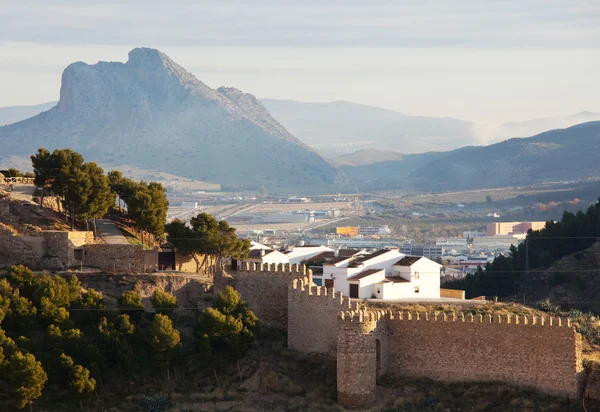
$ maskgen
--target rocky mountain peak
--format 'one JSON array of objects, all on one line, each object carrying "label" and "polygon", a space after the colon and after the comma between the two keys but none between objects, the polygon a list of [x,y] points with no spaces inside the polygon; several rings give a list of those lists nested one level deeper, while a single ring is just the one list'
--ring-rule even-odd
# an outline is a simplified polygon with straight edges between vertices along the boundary
[{"label": "rocky mountain peak", "polygon": [[[178,175],[211,182],[235,185],[259,186],[296,191],[300,188],[316,191],[350,186],[347,177],[289,133],[277,122],[254,96],[233,88],[213,90],[157,49],[138,48],[131,51],[127,62],[100,62],[90,65],[80,62],[69,65],[63,72],[60,99],[57,107],[22,122],[0,128],[0,145],[9,154],[30,154],[41,148],[71,147],[92,160],[134,165],[143,168],[151,167]],[[258,161],[268,155],[268,161]]]}]

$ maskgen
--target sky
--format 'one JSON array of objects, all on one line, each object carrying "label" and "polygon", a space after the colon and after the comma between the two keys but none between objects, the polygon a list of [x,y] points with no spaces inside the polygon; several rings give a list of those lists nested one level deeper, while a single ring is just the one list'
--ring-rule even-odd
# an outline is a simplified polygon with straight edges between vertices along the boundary
[{"label": "sky", "polygon": [[0,106],[30,105],[59,99],[61,71],[71,62],[126,61],[128,50],[142,46],[160,49],[211,87],[233,86],[258,97],[320,102],[343,100],[383,107],[414,115],[444,116],[490,124],[572,114],[583,111],[600,112],[600,23],[600,0],[505,0],[501,1],[475,0],[432,1],[424,0],[326,0],[160,1],[0,0]]}]

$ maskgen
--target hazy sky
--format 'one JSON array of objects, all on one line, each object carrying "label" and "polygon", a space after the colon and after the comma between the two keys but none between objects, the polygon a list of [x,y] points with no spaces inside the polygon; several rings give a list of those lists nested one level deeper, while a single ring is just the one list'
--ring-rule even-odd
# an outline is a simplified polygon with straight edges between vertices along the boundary
[{"label": "hazy sky", "polygon": [[345,100],[384,107],[412,114],[446,116],[491,123],[570,114],[586,110],[600,112],[600,0],[495,1],[475,0],[430,1],[424,0],[318,0],[168,1],[0,0],[0,106],[35,104],[58,99],[61,71],[71,62],[126,61],[129,49],[140,46],[159,48],[210,86],[233,86],[260,97],[313,101]]}]

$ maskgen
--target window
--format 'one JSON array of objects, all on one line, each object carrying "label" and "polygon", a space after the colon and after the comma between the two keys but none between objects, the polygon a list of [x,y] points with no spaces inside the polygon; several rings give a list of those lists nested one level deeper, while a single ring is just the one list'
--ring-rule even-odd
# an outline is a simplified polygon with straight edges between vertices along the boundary
[{"label": "window", "polygon": [[417,286],[415,287],[414,288],[414,293],[419,293],[419,287]]},{"label": "window", "polygon": [[318,286],[322,286],[323,282],[323,280],[321,279],[317,279],[313,278],[313,283]]},{"label": "window", "polygon": [[413,278],[415,279],[419,279],[420,277],[419,272],[414,272]]}]

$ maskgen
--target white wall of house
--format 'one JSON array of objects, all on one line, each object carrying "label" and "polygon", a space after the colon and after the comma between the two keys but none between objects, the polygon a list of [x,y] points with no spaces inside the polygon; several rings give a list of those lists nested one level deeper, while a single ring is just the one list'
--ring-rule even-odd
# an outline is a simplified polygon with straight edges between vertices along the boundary
[{"label": "white wall of house", "polygon": [[382,272],[373,274],[364,278],[357,280],[345,280],[349,291],[350,284],[359,284],[359,299],[371,299],[375,293],[375,284],[380,282],[385,279],[385,274],[382,270]]},{"label": "white wall of house", "polygon": [[414,297],[431,298],[440,298],[440,270],[442,266],[433,261],[426,259],[421,259],[410,266],[412,280],[411,281],[412,285],[419,288],[419,293],[414,293]]},{"label": "white wall of house", "polygon": [[340,291],[346,296],[350,296],[349,288],[349,284],[347,278],[359,273],[364,269],[358,268],[336,267],[332,265],[327,265],[323,267],[323,279],[334,279],[334,287],[336,291]]},{"label": "white wall of house", "polygon": [[[432,299],[440,297],[440,270],[442,266],[433,261],[423,257],[409,266],[393,265],[404,256],[401,252],[393,250],[364,262],[356,267],[347,267],[351,260],[339,262],[335,265],[324,265],[322,279],[334,279],[334,287],[336,291],[340,291],[346,296],[350,296],[350,283],[359,284],[359,299],[369,299],[374,296],[381,299],[391,299],[414,298]],[[375,274],[356,281],[349,281],[348,278],[369,269],[382,269],[382,273]],[[410,282],[384,282],[386,276],[398,276]]]},{"label": "white wall of house", "polygon": [[[398,299],[407,298],[418,297],[414,292],[415,285],[410,282],[395,283],[391,282],[386,282],[386,283],[374,285],[376,293],[380,285],[381,287],[381,299]],[[378,297],[379,299],[379,294],[375,293]]]}]

